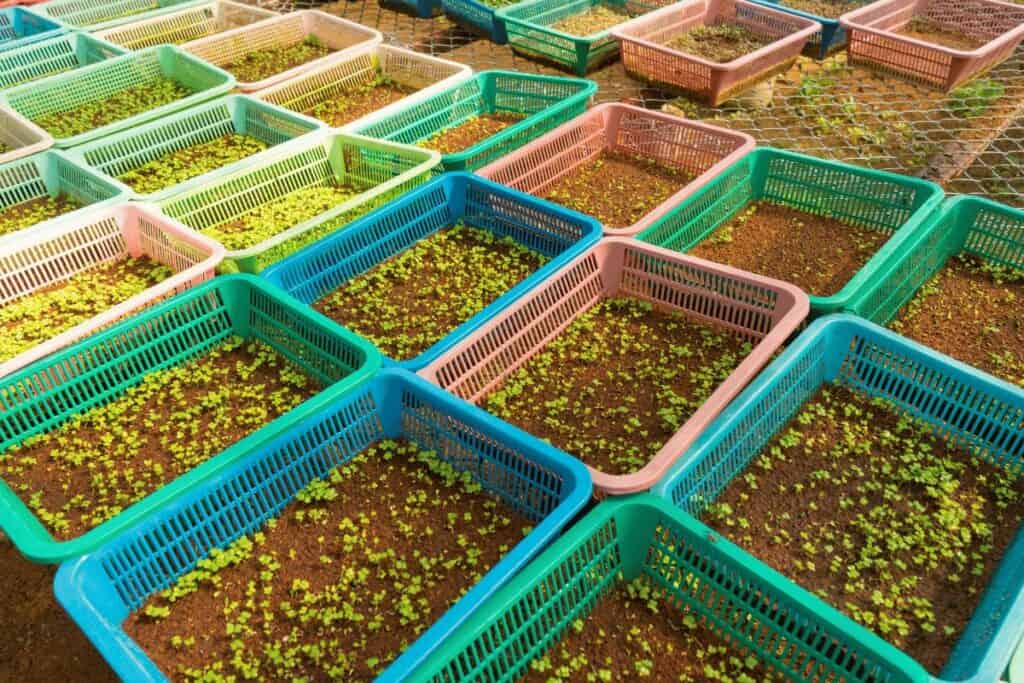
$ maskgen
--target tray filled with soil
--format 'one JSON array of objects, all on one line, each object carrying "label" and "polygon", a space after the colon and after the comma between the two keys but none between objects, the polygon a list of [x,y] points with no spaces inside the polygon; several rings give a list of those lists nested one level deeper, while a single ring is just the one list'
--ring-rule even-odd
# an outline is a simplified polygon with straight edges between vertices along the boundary
[{"label": "tray filled with soil", "polygon": [[378,352],[350,332],[283,297],[256,279],[242,276],[224,276],[198,286],[70,346],[0,380],[0,471],[2,475],[3,529],[21,552],[34,561],[53,562],[87,553],[186,493],[191,487],[252,452],[254,447],[370,376],[381,365]]},{"label": "tray filled with soil", "polygon": [[872,290],[852,306],[852,310],[925,345],[1018,386],[1024,386],[1024,316],[1021,312],[1021,303],[1024,299],[1024,211],[979,198],[965,195],[948,200],[927,230],[906,247],[907,254],[880,274]]},{"label": "tray filled with soil", "polygon": [[234,79],[227,73],[171,46],[161,46],[112,58],[59,76],[17,86],[0,93],[0,102],[35,124],[53,137],[57,147],[67,148],[79,145],[191,107],[228,92],[233,87]]},{"label": "tray filled with soil", "polygon": [[380,32],[327,13],[313,10],[303,10],[272,18],[191,42],[183,48],[190,53],[231,73],[237,80],[237,87],[244,92],[255,92],[288,80],[318,66],[335,61],[361,47],[379,44],[383,38]]},{"label": "tray filled with soil", "polygon": [[442,683],[496,681],[600,681],[647,680],[656,682],[759,681],[883,681],[905,683],[922,680],[907,673],[909,659],[808,594],[791,588],[790,581],[729,543],[708,534],[703,525],[658,498],[643,494],[602,502],[526,568],[470,619],[408,679],[411,683]]},{"label": "tray filled with soil", "polygon": [[655,490],[782,573],[814,599],[831,605],[909,656],[936,681],[998,680],[1024,630],[1019,528],[1024,509],[1024,482],[1021,478],[1020,451],[1024,393],[855,316],[837,314],[816,322],[707,430],[701,442]]},{"label": "tray filled with soil", "polygon": [[506,155],[563,123],[584,112],[598,85],[589,80],[519,73],[515,71],[483,71],[470,78],[422,101],[403,106],[393,113],[352,127],[353,131],[373,138],[448,150],[441,155],[441,164],[445,171],[473,171]]},{"label": "tray filled with soil", "polygon": [[127,316],[212,277],[225,251],[219,244],[171,222],[148,205],[120,204],[87,210],[0,245],[0,327],[4,332],[0,345],[0,377],[6,376]]},{"label": "tray filled with soil", "polygon": [[757,148],[637,236],[641,240],[795,284],[809,294],[813,315],[843,310],[852,300],[871,288],[878,273],[927,222],[943,199],[941,187],[927,181],[769,148]]},{"label": "tray filled with soil", "polygon": [[50,0],[37,7],[37,11],[71,28],[96,31],[171,13],[183,8],[199,4],[205,0]]},{"label": "tray filled with soil", "polygon": [[616,58],[619,53],[619,42],[612,34],[613,29],[635,18],[671,4],[672,0],[550,0],[530,0],[501,10],[497,15],[504,22],[509,44],[516,52],[551,63],[571,71],[580,76]]},{"label": "tray filled with soil", "polygon": [[808,314],[807,297],[793,286],[621,238],[606,238],[570,262],[422,370],[421,374],[455,395],[482,406],[495,415],[581,459],[590,468],[597,490],[611,495],[648,489],[768,360]]},{"label": "tray filled with soil", "polygon": [[122,195],[121,187],[58,151],[48,151],[26,158],[0,165],[0,245],[23,236],[25,230],[42,227],[47,222],[60,217],[70,218],[79,215],[88,207],[97,208],[118,202]]},{"label": "tray filled with soil", "polygon": [[324,127],[317,121],[246,96],[233,95],[67,151],[70,157],[94,170],[135,200],[160,201],[197,187],[256,162],[256,155]]},{"label": "tray filled with soil", "polygon": [[46,16],[39,8],[33,9],[18,6],[0,7],[0,51],[6,51],[22,47],[26,45],[56,37],[66,32],[67,29],[58,22]]},{"label": "tray filled with soil", "polygon": [[848,56],[852,62],[879,68],[946,91],[956,88],[1009,58],[1024,39],[1024,6],[999,0],[883,0],[843,15],[841,21],[849,36]]},{"label": "tray filled with soil", "polygon": [[534,438],[512,432],[493,418],[401,369],[390,369],[282,433],[160,513],[86,557],[62,566],[56,582],[56,596],[123,679],[190,680],[189,672],[277,680],[371,680],[379,675],[401,681],[489,596],[556,537],[590,498],[590,480],[583,466]]},{"label": "tray filled with soil", "polygon": [[481,169],[479,175],[592,216],[601,222],[606,235],[631,236],[637,234],[754,148],[755,141],[745,134],[624,104],[606,103],[597,106],[510,154]]},{"label": "tray filled with soil", "polygon": [[821,27],[814,21],[743,0],[688,0],[634,19],[614,29],[612,33],[619,42],[624,66],[630,74],[645,81],[698,96],[712,106],[717,106],[765,79],[788,70],[798,58],[806,43]]},{"label": "tray filled with soil", "polygon": [[19,48],[0,52],[0,89],[4,89],[50,76],[68,72],[124,54],[128,51],[118,46],[84,33],[67,33],[58,37]]},{"label": "tray filled with soil", "polygon": [[196,40],[252,24],[277,16],[277,12],[227,0],[207,0],[166,14],[95,32],[96,37],[131,50],[138,50],[163,44],[184,45]]},{"label": "tray filled with soil", "polygon": [[353,129],[392,114],[408,104],[428,99],[433,95],[472,77],[472,71],[469,67],[450,61],[389,45],[371,45],[353,52],[347,59],[318,67],[288,81],[260,92],[260,99],[312,117],[333,128]]},{"label": "tray filled with soil", "polygon": [[160,202],[162,212],[224,245],[227,251],[222,270],[256,273],[297,250],[348,225],[352,221],[428,180],[440,157],[435,152],[346,133],[325,133],[305,137],[262,154],[243,168]]},{"label": "tray filled with soil", "polygon": [[814,21],[821,25],[821,30],[810,38],[806,46],[807,53],[818,59],[823,59],[846,46],[848,38],[847,33],[840,23],[840,17],[844,14],[870,4],[873,0],[750,0],[758,4],[779,9],[789,14]]},{"label": "tray filled with soil", "polygon": [[439,0],[440,6],[447,18],[471,32],[479,35],[499,45],[505,45],[508,41],[504,20],[498,14],[499,10],[519,4],[520,0]]},{"label": "tray filled with soil", "polygon": [[430,182],[340,232],[288,258],[263,272],[263,276],[301,301],[373,342],[389,361],[414,371],[422,368],[463,337],[493,317],[600,238],[600,225],[588,218],[465,173],[449,173]]}]

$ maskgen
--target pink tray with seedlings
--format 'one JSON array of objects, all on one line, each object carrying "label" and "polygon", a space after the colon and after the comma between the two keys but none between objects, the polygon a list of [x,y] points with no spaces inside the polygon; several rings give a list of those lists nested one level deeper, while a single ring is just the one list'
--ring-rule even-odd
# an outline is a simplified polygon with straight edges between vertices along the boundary
[{"label": "pink tray with seedlings", "polygon": [[100,209],[69,219],[59,220],[22,238],[0,245],[0,311],[26,298],[58,289],[81,275],[120,261],[132,260],[166,272],[167,276],[148,287],[66,328],[54,327],[54,335],[10,357],[0,356],[0,377],[5,376],[166,298],[212,278],[225,252],[220,244],[165,217],[152,204],[126,203]]},{"label": "pink tray with seedlings", "polygon": [[[482,176],[533,195],[555,201],[598,218],[606,235],[627,236],[638,234],[755,147],[755,140],[746,134],[695,121],[620,103],[608,103],[597,106],[477,172]],[[664,171],[661,181],[646,182],[643,176],[636,174],[637,190],[647,190],[648,196],[621,196],[632,189],[623,187],[626,177],[619,175],[616,188],[608,191],[606,201],[611,205],[636,207],[632,214],[617,224],[584,203],[566,202],[565,193],[582,195],[571,187],[559,194],[557,189],[610,156],[638,160],[650,171]],[[591,185],[596,192],[600,187],[596,176]]]},{"label": "pink tray with seedlings", "polygon": [[[646,463],[627,474],[610,474],[587,463],[599,494],[627,494],[648,489],[670,468],[711,422],[766,364],[808,315],[809,303],[806,294],[789,284],[620,237],[607,237],[553,274],[549,279],[418,373],[462,399],[485,406],[493,393],[505,391],[505,383],[541,354],[550,352],[552,342],[581,322],[592,329],[601,326],[584,318],[608,302],[638,301],[651,310],[691,325],[706,326],[744,340],[748,350],[721,381],[709,388],[710,394],[660,446]],[[561,362],[547,366],[542,358],[531,366],[541,384]],[[618,371],[597,361],[591,369],[594,377]],[[637,416],[620,410],[607,420],[629,423]],[[652,393],[651,386],[636,390],[639,397]],[[583,349],[567,350],[572,359],[578,359]],[[596,399],[592,410],[601,414],[602,407]],[[649,441],[661,440],[650,434]]]},{"label": "pink tray with seedlings", "polygon": [[1024,5],[996,0],[882,0],[841,16],[840,22],[849,34],[848,52],[853,62],[871,65],[947,91],[957,87],[1009,58],[1024,39]]},{"label": "pink tray with seedlings", "polygon": [[809,39],[822,29],[818,22],[766,6],[740,0],[686,0],[639,17],[613,29],[612,34],[619,42],[623,64],[628,72],[646,81],[695,94],[715,106],[763,79],[786,70],[798,57]]}]

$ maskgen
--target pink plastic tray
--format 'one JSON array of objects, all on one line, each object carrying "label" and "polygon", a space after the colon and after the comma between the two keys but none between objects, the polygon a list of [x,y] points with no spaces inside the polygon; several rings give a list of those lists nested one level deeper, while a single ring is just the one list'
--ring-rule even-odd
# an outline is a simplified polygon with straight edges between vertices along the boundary
[{"label": "pink plastic tray", "polygon": [[133,203],[104,208],[68,220],[56,221],[43,229],[26,234],[23,238],[0,246],[0,307],[64,280],[99,263],[126,257],[137,258],[144,256],[170,267],[176,273],[162,282],[6,361],[0,362],[0,377],[7,375],[43,357],[59,350],[140,310],[213,277],[215,268],[224,256],[224,248],[218,243],[164,217],[154,205]]},{"label": "pink plastic tray", "polygon": [[[787,69],[798,57],[808,40],[822,28],[818,22],[743,0],[684,0],[684,1],[636,18],[612,30],[612,35],[619,40],[622,60],[627,71],[643,80],[695,94],[716,106],[759,80]],[[746,27],[758,34],[777,39],[769,45],[729,62],[718,63],[666,46],[671,40],[699,26],[714,24],[720,21],[730,21]]]},{"label": "pink plastic tray", "polygon": [[611,475],[591,468],[595,489],[605,494],[625,494],[648,489],[673,465],[695,439],[760,370],[809,313],[808,297],[795,286],[625,238],[607,237],[551,276],[548,280],[422,370],[419,374],[458,396],[472,402],[481,401],[588,309],[607,296],[626,295],[647,300],[661,307],[685,312],[689,317],[716,322],[753,340],[757,346],[641,471],[628,475]]},{"label": "pink plastic tray", "polygon": [[[946,90],[954,88],[1007,59],[1024,38],[1024,6],[996,0],[882,0],[846,14],[840,18],[841,25],[847,29],[849,36],[848,52],[853,62],[873,65]],[[967,51],[949,48],[894,33],[915,17],[925,18],[988,42],[975,50]]]},{"label": "pink plastic tray", "polygon": [[536,196],[542,196],[552,183],[606,151],[619,151],[640,155],[693,174],[696,178],[631,226],[604,226],[605,235],[631,236],[639,233],[756,146],[754,139],[746,134],[625,104],[607,103],[598,106],[538,138],[509,155],[479,170],[480,175]]}]

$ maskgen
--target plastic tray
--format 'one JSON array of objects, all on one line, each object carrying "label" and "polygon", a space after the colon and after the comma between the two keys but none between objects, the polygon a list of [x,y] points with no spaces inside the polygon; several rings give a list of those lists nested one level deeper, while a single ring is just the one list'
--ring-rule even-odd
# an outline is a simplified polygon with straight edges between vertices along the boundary
[{"label": "plastic tray", "polygon": [[67,30],[60,23],[49,18],[39,11],[15,6],[8,6],[0,9],[0,53],[39,41],[59,36]]},{"label": "plastic tray", "polygon": [[161,300],[213,277],[215,268],[223,257],[224,249],[217,243],[167,220],[151,205],[126,203],[85,211],[81,215],[56,221],[46,227],[24,235],[21,239],[0,244],[0,305],[5,305],[70,278],[102,262],[124,258],[146,257],[172,268],[174,275],[115,306],[6,361],[0,360],[0,377],[8,375]]},{"label": "plastic tray", "polygon": [[566,68],[581,76],[604,63],[617,57],[619,53],[619,43],[613,36],[610,28],[585,36],[578,36],[554,29],[550,26],[560,20],[598,6],[612,7],[626,12],[631,16],[639,16],[670,4],[673,0],[650,0],[643,2],[634,0],[532,0],[527,1],[498,11],[498,19],[503,22],[510,46],[517,52],[545,60]]},{"label": "plastic tray", "polygon": [[0,51],[0,90],[44,77],[70,71],[127,53],[125,49],[84,33],[72,32],[44,41],[37,42],[14,50]]},{"label": "plastic tray", "polygon": [[500,158],[566,121],[584,112],[597,89],[596,83],[587,80],[501,71],[483,71],[469,80],[438,93],[425,100],[403,107],[392,114],[352,128],[356,132],[372,137],[409,144],[414,144],[481,114],[490,113],[511,113],[526,114],[525,118],[461,152],[441,156],[442,166],[446,171],[463,170],[472,171]]},{"label": "plastic tray", "polygon": [[0,165],[49,149],[54,143],[53,137],[37,126],[6,107],[0,104],[0,142],[9,150],[0,154]]},{"label": "plastic tray", "polygon": [[464,471],[519,512],[537,520],[536,527],[377,678],[377,682],[403,680],[421,659],[443,646],[447,636],[565,528],[590,497],[591,485],[585,469],[538,440],[512,432],[489,415],[452,397],[407,372],[395,369],[382,371],[373,382],[338,399],[247,456],[224,467],[217,478],[198,485],[148,521],[92,554],[61,566],[55,584],[56,596],[114,669],[124,680],[166,680],[142,649],[126,636],[120,625],[154,593],[170,585],[210,551],[258,529],[268,518],[278,515],[300,489],[314,478],[322,477],[380,439],[405,437]]},{"label": "plastic tray", "polygon": [[508,41],[504,19],[497,15],[498,10],[478,0],[438,0],[442,10],[446,16],[456,23],[474,33],[480,35],[499,45],[505,45]]},{"label": "plastic tray", "polygon": [[195,487],[249,456],[253,449],[292,424],[304,420],[374,374],[380,367],[380,357],[373,347],[341,327],[251,276],[237,275],[216,278],[157,305],[0,380],[0,450],[51,429],[78,414],[116,398],[147,375],[201,355],[232,335],[258,340],[273,348],[327,388],[319,394],[128,508],[115,517],[72,540],[57,541],[4,482],[0,479],[0,527],[24,556],[36,562],[57,562],[90,552],[161,509],[176,502]]},{"label": "plastic tray", "polygon": [[[823,384],[834,381],[872,397],[881,397],[902,411],[930,423],[940,433],[971,449],[978,458],[1009,467],[1019,467],[1024,439],[1024,392],[866,321],[850,315],[835,315],[813,323],[715,422],[670,475],[653,490],[693,515],[699,514],[728,485]],[[979,605],[938,678],[929,678],[917,664],[916,680],[988,682],[999,679],[1024,631],[1024,534],[1018,533],[1007,551]],[[823,611],[826,603],[792,584]]]},{"label": "plastic tray", "polygon": [[311,36],[320,40],[323,45],[335,51],[330,54],[257,81],[236,83],[242,92],[256,92],[295,77],[321,65],[334,63],[346,59],[353,49],[382,42],[382,34],[378,31],[324,12],[312,10],[304,10],[275,17],[190,42],[185,48],[191,54],[214,65],[226,67],[252,53],[268,49],[296,44]]},{"label": "plastic tray", "polygon": [[319,66],[285,82],[262,91],[257,95],[262,99],[299,112],[308,111],[317,105],[372,81],[379,75],[383,75],[400,84],[419,89],[404,98],[340,127],[343,130],[353,130],[384,118],[410,104],[422,101],[472,77],[472,69],[464,65],[402,48],[381,44],[368,46],[352,51],[346,59]]},{"label": "plastic tray", "polygon": [[[821,25],[821,31],[811,36],[806,47],[807,51],[818,59],[824,59],[832,53],[845,47],[848,39],[846,30],[841,25],[838,17],[832,18],[823,17],[786,6],[785,0],[749,0],[753,3],[780,10],[791,15],[817,22]],[[869,4],[872,0],[864,0],[863,4]]]},{"label": "plastic tray", "polygon": [[631,226],[619,228],[604,226],[605,235],[631,236],[640,232],[754,148],[755,140],[746,134],[625,104],[604,103],[480,170],[479,174],[495,181],[538,196],[544,194],[550,185],[605,152],[614,151],[640,155],[688,172],[695,176],[692,181]]},{"label": "plastic tray", "polygon": [[817,315],[842,310],[877,278],[880,269],[926,222],[943,200],[943,190],[933,183],[915,178],[883,172],[770,148],[757,148],[695,193],[636,237],[640,240],[684,252],[694,247],[753,201],[766,200],[812,213],[823,214],[891,234],[891,238],[837,293],[827,296],[810,295],[812,314]]},{"label": "plastic tray", "polygon": [[62,153],[52,150],[0,166],[0,210],[5,210],[24,202],[48,196],[66,195],[84,206],[69,212],[57,218],[30,226],[16,232],[0,236],[0,244],[21,239],[30,231],[35,231],[55,220],[72,219],[82,216],[92,208],[122,200],[120,188],[103,177],[75,162]]},{"label": "plastic tray", "polygon": [[215,0],[205,2],[166,14],[96,32],[97,37],[133,50],[137,50],[163,44],[173,44],[180,45],[228,30],[252,24],[279,15],[275,12],[227,0]]},{"label": "plastic tray", "polygon": [[887,324],[928,280],[938,272],[952,256],[962,253],[971,254],[1008,267],[1024,269],[1024,211],[975,196],[958,196],[948,200],[930,222],[929,226],[905,244],[889,265],[878,273],[868,290],[849,306],[849,310],[880,324]]},{"label": "plastic tray", "polygon": [[265,277],[304,303],[311,304],[350,280],[408,249],[421,240],[460,221],[513,240],[544,255],[551,260],[415,358],[391,363],[413,371],[421,369],[462,338],[502,311],[600,238],[600,224],[587,217],[465,173],[457,172],[445,174],[353,224],[348,228],[293,255],[264,272]]},{"label": "plastic tray", "polygon": [[235,81],[229,74],[171,46],[161,46],[110,59],[72,72],[21,85],[0,93],[0,102],[30,120],[46,114],[72,110],[84,103],[101,99],[128,88],[140,86],[161,77],[168,78],[190,88],[193,93],[176,101],[70,137],[54,139],[57,147],[66,148],[86,143],[193,106],[231,90]]},{"label": "plastic tray", "polygon": [[95,31],[168,13],[207,0],[50,0],[39,5],[37,9],[41,13],[70,27]]},{"label": "plastic tray", "polygon": [[519,299],[422,370],[420,374],[458,396],[474,403],[481,401],[548,344],[561,331],[603,298],[617,295],[635,297],[700,320],[713,321],[750,339],[755,348],[665,444],[645,467],[630,475],[612,475],[590,468],[596,491],[615,495],[647,490],[661,477],[710,422],[757,373],[804,320],[808,312],[807,295],[791,285],[623,238],[606,238],[547,278],[543,284]]},{"label": "plastic tray", "polygon": [[441,0],[379,0],[380,6],[386,9],[393,9],[410,13],[420,18],[431,18],[440,12],[441,6]]},{"label": "plastic tray", "polygon": [[[696,94],[713,106],[717,106],[758,81],[786,70],[795,62],[809,39],[821,30],[821,25],[811,20],[783,12],[777,9],[740,0],[685,0],[679,3],[637,18],[615,28],[611,32],[619,42],[624,67],[629,73],[646,81]],[[697,27],[714,24],[720,21],[728,21],[743,26],[760,35],[774,39],[772,43],[731,61],[720,63],[683,52],[665,44]]]},{"label": "plastic tray", "polygon": [[318,234],[327,228],[331,233],[354,219],[345,219],[354,212],[364,213],[391,200],[429,179],[439,160],[438,154],[413,147],[384,142],[346,133],[332,133],[303,139],[267,152],[260,161],[236,172],[211,177],[202,186],[160,203],[164,212],[199,232],[237,218],[259,206],[274,202],[295,190],[322,184],[326,179],[350,182],[366,188],[362,193],[329,211],[292,227],[284,226],[279,234],[244,250],[228,250],[226,260],[231,268],[254,273],[329,233]]},{"label": "plastic tray", "polygon": [[928,680],[909,659],[834,610],[794,588],[788,580],[658,498],[643,494],[601,503],[528,566],[469,620],[410,678],[410,682],[440,682],[514,681],[529,671],[529,663],[557,644],[570,625],[588,616],[600,600],[619,585],[642,576],[669,593],[675,607],[690,614],[738,648],[748,650],[791,681],[805,683],[831,681],[889,683],[923,683]]},{"label": "plastic tray", "polygon": [[[948,91],[969,80],[1009,58],[1024,39],[1024,6],[996,0],[883,0],[843,15],[839,20],[849,34],[848,52],[851,62],[875,66]],[[904,36],[894,32],[916,17],[923,17],[987,42],[974,50],[959,50]]]},{"label": "plastic tray", "polygon": [[274,147],[323,128],[318,121],[242,95],[234,95],[219,99],[68,151],[68,156],[93,169],[131,198],[137,200],[160,201],[205,184],[214,173],[224,174],[256,163],[266,152],[262,152],[222,167],[216,171],[196,177],[154,193],[139,194],[117,179],[119,175],[172,152],[195,145],[210,142],[230,133],[246,134]]}]

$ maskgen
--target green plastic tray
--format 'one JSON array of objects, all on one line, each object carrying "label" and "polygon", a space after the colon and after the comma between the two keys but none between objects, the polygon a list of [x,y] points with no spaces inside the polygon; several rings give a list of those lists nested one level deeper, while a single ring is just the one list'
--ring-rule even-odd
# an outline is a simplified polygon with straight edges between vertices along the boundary
[{"label": "green plastic tray", "polygon": [[598,601],[618,584],[644,575],[671,594],[673,602],[739,648],[746,649],[793,682],[925,683],[929,678],[916,662],[834,610],[793,586],[792,582],[695,521],[666,502],[645,493],[603,501],[470,617],[407,681],[414,682],[468,683],[478,681],[512,683],[528,671],[529,663],[555,645],[568,627],[578,619],[586,619]]},{"label": "green plastic tray", "polygon": [[245,249],[228,250],[221,271],[255,273],[303,247],[342,228],[360,216],[430,179],[441,158],[437,153],[410,146],[386,142],[342,132],[329,132],[296,140],[264,153],[259,160],[235,172],[218,171],[209,175],[201,187],[177,195],[158,204],[165,214],[200,232],[236,219],[258,207],[275,203],[292,192],[334,181],[354,185],[360,193],[328,211],[295,225],[281,225],[277,234]]},{"label": "green plastic tray", "polygon": [[893,259],[904,253],[908,241],[929,222],[945,196],[938,185],[921,179],[883,172],[771,148],[758,148],[734,164],[638,236],[639,240],[683,252],[689,251],[754,201],[767,200],[813,214],[825,215],[892,235],[866,264],[836,293],[826,296],[809,295],[812,316],[841,311],[873,287],[881,270]]},{"label": "green plastic tray", "polygon": [[194,486],[213,477],[288,426],[305,418],[372,376],[381,367],[381,357],[372,345],[253,276],[235,275],[212,280],[0,380],[0,452],[36,434],[48,431],[88,409],[110,402],[151,373],[174,366],[202,354],[231,335],[260,340],[294,363],[325,387],[319,394],[123,511],[114,518],[71,540],[57,541],[7,484],[0,479],[0,527],[24,556],[38,562],[56,562],[89,552],[124,530],[183,496]]},{"label": "green plastic tray", "polygon": [[676,0],[649,0],[642,2],[631,0],[533,0],[497,11],[497,18],[504,22],[509,45],[515,51],[565,67],[580,76],[619,55],[619,42],[611,34],[612,27],[584,36],[575,35],[554,29],[551,25],[565,18],[598,6],[602,6],[626,13],[620,25],[632,18],[671,4]]},{"label": "green plastic tray", "polygon": [[207,0],[51,0],[40,5],[36,9],[41,13],[70,27],[88,29],[93,31],[150,18],[202,3]]},{"label": "green plastic tray", "polygon": [[31,44],[21,48],[0,52],[0,90],[101,62],[107,59],[127,53],[126,49],[81,32],[72,32],[52,39]]},{"label": "green plastic tray", "polygon": [[392,114],[355,128],[356,132],[370,137],[412,145],[482,114],[507,113],[526,114],[525,118],[458,153],[446,154],[440,158],[445,171],[475,170],[522,146],[550,130],[584,112],[597,88],[596,83],[588,80],[505,71],[484,71],[469,80],[445,90],[425,100],[408,105]]},{"label": "green plastic tray", "polygon": [[71,137],[55,138],[57,148],[69,148],[109,135],[196,105],[214,97],[225,94],[234,86],[234,78],[226,72],[203,62],[176,47],[161,46],[114,58],[64,74],[17,86],[0,94],[0,101],[27,119],[32,120],[44,115],[73,110],[85,103],[101,99],[119,91],[143,85],[161,77],[171,79],[190,89],[193,93],[174,102],[128,117]]},{"label": "green plastic tray", "polygon": [[849,306],[850,310],[879,324],[887,324],[931,277],[935,275],[951,257],[963,252],[1012,268],[1024,269],[1024,211],[978,197],[962,195],[949,199],[933,217],[928,226],[904,246],[874,279],[871,287]]},{"label": "green plastic tray", "polygon": [[140,127],[110,136],[68,151],[70,157],[93,169],[132,198],[143,201],[160,201],[205,184],[216,172],[227,173],[255,163],[267,152],[262,152],[153,193],[140,194],[116,178],[122,174],[175,151],[212,141],[231,133],[243,134],[259,139],[271,148],[323,128],[319,121],[246,96],[233,95],[153,121]]}]

